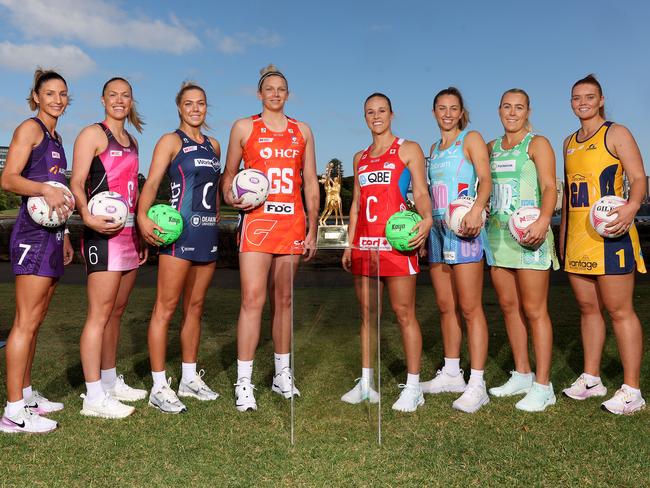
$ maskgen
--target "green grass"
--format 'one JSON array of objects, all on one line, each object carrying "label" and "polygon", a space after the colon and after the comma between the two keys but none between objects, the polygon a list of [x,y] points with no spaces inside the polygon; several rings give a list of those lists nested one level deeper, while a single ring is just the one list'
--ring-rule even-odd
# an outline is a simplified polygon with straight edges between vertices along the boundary
[{"label": "green grass", "polygon": [[[272,345],[266,321],[254,373],[259,411],[242,415],[234,410],[232,387],[236,371],[235,327],[240,292],[211,288],[207,302],[200,358],[208,383],[223,395],[215,402],[188,401],[188,414],[168,417],[138,402],[136,414],[123,421],[90,419],[78,415],[83,382],[77,347],[85,312],[85,289],[80,286],[60,286],[41,332],[34,370],[35,385],[53,399],[65,401],[66,410],[52,416],[61,423],[58,432],[45,436],[0,436],[0,485],[12,486],[466,486],[648,486],[650,478],[650,408],[633,417],[619,418],[600,411],[598,401],[575,402],[558,396],[558,404],[542,414],[527,414],[514,410],[515,399],[494,399],[475,416],[451,410],[454,395],[427,396],[426,404],[413,415],[396,414],[389,409],[406,374],[398,331],[393,315],[387,312],[382,326],[383,418],[383,445],[377,446],[376,407],[346,405],[338,399],[351,385],[359,370],[356,300],[350,288],[299,289],[296,296],[295,325],[296,374],[303,397],[296,401],[295,446],[290,445],[290,404],[269,391],[272,374]],[[551,287],[551,302],[556,338],[552,377],[557,393],[581,372],[581,348],[577,312],[568,286]],[[135,290],[123,321],[119,370],[133,386],[150,387],[146,331],[155,290],[148,288]],[[487,290],[484,302],[491,329],[487,382],[492,385],[504,382],[513,363],[493,290]],[[425,333],[423,376],[432,377],[443,355],[432,290],[418,288],[418,315]],[[611,331],[606,344],[602,373],[605,384],[613,390],[623,379]],[[6,334],[13,312],[13,286],[0,284],[0,328]],[[178,378],[180,366],[177,316],[170,334],[168,372]],[[638,314],[646,324],[650,311],[650,285],[641,283],[636,290]],[[650,391],[650,355],[646,355],[642,375],[646,392]],[[4,360],[0,372],[4,376]]]},{"label": "green grass", "polygon": [[18,214],[19,208],[14,208],[12,209],[0,210],[0,217],[16,217]]}]

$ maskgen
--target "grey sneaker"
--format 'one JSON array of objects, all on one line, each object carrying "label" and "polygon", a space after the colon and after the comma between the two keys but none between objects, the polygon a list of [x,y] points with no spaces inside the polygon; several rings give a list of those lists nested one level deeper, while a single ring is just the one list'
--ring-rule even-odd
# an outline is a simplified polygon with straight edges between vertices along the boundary
[{"label": "grey sneaker", "polygon": [[210,389],[202,379],[205,373],[205,372],[202,368],[190,382],[180,381],[178,391],[178,397],[191,397],[203,401],[207,401],[216,400],[219,396],[219,394]]},{"label": "grey sneaker", "polygon": [[152,388],[149,398],[149,406],[154,407],[165,413],[178,414],[186,411],[187,410],[185,406],[178,398],[175,392],[171,388],[171,378],[169,378],[167,384],[155,390]]}]

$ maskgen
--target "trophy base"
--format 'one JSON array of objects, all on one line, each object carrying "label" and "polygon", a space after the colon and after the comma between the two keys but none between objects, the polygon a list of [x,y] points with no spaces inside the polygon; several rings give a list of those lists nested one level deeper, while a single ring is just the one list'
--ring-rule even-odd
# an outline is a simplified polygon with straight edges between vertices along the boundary
[{"label": "trophy base", "polygon": [[319,226],[317,240],[317,248],[322,249],[343,249],[349,247],[348,230],[348,225],[326,225],[324,226]]}]

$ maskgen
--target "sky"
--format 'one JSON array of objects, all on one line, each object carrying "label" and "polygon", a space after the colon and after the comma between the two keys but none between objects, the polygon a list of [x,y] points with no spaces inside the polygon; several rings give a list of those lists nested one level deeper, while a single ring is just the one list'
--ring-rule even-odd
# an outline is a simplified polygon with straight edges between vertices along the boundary
[{"label": "sky", "polygon": [[370,144],[371,138],[363,118],[363,102],[370,93],[380,91],[392,98],[394,112],[393,133],[419,143],[426,152],[440,134],[431,113],[432,98],[438,90],[454,85],[462,91],[471,119],[470,129],[478,130],[487,142],[503,133],[496,111],[501,94],[511,87],[525,88],[531,98],[531,120],[536,132],[548,137],[556,151],[558,175],[562,172],[561,150],[563,139],[580,126],[568,104],[572,83],[589,73],[595,73],[603,85],[608,117],[627,126],[635,136],[648,165],[650,158],[650,31],[645,24],[650,17],[650,4],[640,1],[615,2],[599,0],[459,2],[421,1],[274,1],[206,2],[93,0],[0,0],[0,145],[8,145],[14,128],[30,114],[26,101],[36,65],[57,69],[66,77],[73,100],[58,126],[71,165],[74,139],[83,127],[104,118],[99,98],[103,83],[112,76],[123,76],[131,81],[139,110],[146,122],[144,133],[137,136],[140,144],[140,172],[147,173],[154,144],[161,136],[179,126],[174,97],[184,79],[196,80],[208,93],[210,134],[222,143],[224,161],[230,127],[235,120],[261,111],[255,91],[260,69],[272,61],[286,74],[291,94],[285,113],[309,124],[315,136],[318,171],[322,172],[331,157],[344,161],[344,173],[350,176],[352,155]]}]

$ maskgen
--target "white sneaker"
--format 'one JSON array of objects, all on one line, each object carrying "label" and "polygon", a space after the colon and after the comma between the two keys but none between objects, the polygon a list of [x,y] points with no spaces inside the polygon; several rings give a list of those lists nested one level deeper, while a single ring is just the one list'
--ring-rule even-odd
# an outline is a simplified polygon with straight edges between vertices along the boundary
[{"label": "white sneaker", "polygon": [[191,381],[186,382],[181,379],[178,390],[178,397],[191,397],[203,401],[207,401],[216,400],[219,396],[219,394],[210,389],[202,379],[205,373],[205,372],[202,368]]},{"label": "white sneaker", "polygon": [[176,414],[186,412],[186,407],[178,398],[175,392],[172,390],[171,385],[172,378],[170,376],[167,383],[155,390],[152,388],[149,397],[148,405],[152,407],[156,408],[165,413]]},{"label": "white sneaker", "polygon": [[423,393],[433,394],[449,392],[459,392],[461,393],[465,391],[466,385],[462,370],[456,375],[449,375],[444,369],[438,370],[435,377],[431,380],[425,382],[421,382],[420,385]]},{"label": "white sneaker", "polygon": [[469,383],[463,394],[452,403],[453,408],[468,413],[473,413],[479,410],[481,407],[489,402],[489,397],[487,393],[485,383],[477,384]]},{"label": "white sneaker", "polygon": [[47,415],[47,414],[63,410],[64,408],[64,404],[59,402],[54,402],[49,400],[36,390],[33,390],[32,396],[25,400],[26,407],[30,409],[34,413],[40,415]]},{"label": "white sneaker", "polygon": [[515,409],[531,412],[542,412],[548,407],[556,403],[556,398],[554,392],[552,383],[549,382],[549,385],[542,385],[536,382],[535,381],[525,396],[515,404]]},{"label": "white sneaker", "polygon": [[341,397],[341,401],[351,404],[357,404],[367,400],[371,403],[379,403],[379,393],[366,381],[361,378],[357,378],[355,386]]},{"label": "white sneaker", "polygon": [[131,402],[145,399],[147,394],[147,390],[132,388],[124,382],[123,375],[119,375],[116,380],[114,386],[107,391],[115,399],[119,401]]},{"label": "white sneaker", "polygon": [[497,397],[505,397],[523,394],[527,394],[530,390],[536,378],[534,373],[524,374],[514,371],[510,371],[511,377],[503,385],[489,389],[490,394]]},{"label": "white sneaker", "polygon": [[34,412],[27,406],[21,409],[12,417],[7,416],[5,412],[0,421],[0,431],[6,433],[47,433],[56,429],[58,425],[56,421],[42,417]]},{"label": "white sneaker", "polygon": [[108,419],[121,419],[127,417],[133,413],[135,409],[134,407],[121,403],[106,392],[105,395],[96,401],[92,401],[83,394],[80,397],[84,399],[82,409],[79,414],[86,416],[97,417]]},{"label": "white sneaker", "polygon": [[397,401],[393,404],[392,409],[397,411],[406,412],[414,412],[417,408],[425,403],[425,402],[422,390],[419,385],[401,384],[397,387],[403,390],[402,391]]},{"label": "white sneaker", "polygon": [[282,395],[285,399],[289,399],[293,396],[300,396],[300,392],[295,385],[295,381],[292,375],[292,371],[289,367],[285,367],[278,374],[273,377],[272,391]]},{"label": "white sneaker", "polygon": [[631,415],[643,409],[646,403],[641,394],[629,390],[625,384],[609,399],[601,404],[602,409],[611,413],[619,415]]},{"label": "white sneaker", "polygon": [[607,388],[600,381],[589,385],[584,373],[575,380],[570,387],[563,390],[564,395],[575,400],[584,400],[591,397],[601,397],[607,395]]},{"label": "white sneaker", "polygon": [[243,412],[250,410],[257,410],[257,406],[254,394],[255,386],[251,383],[249,378],[240,378],[237,383],[234,384],[235,390],[236,407],[238,411]]}]

